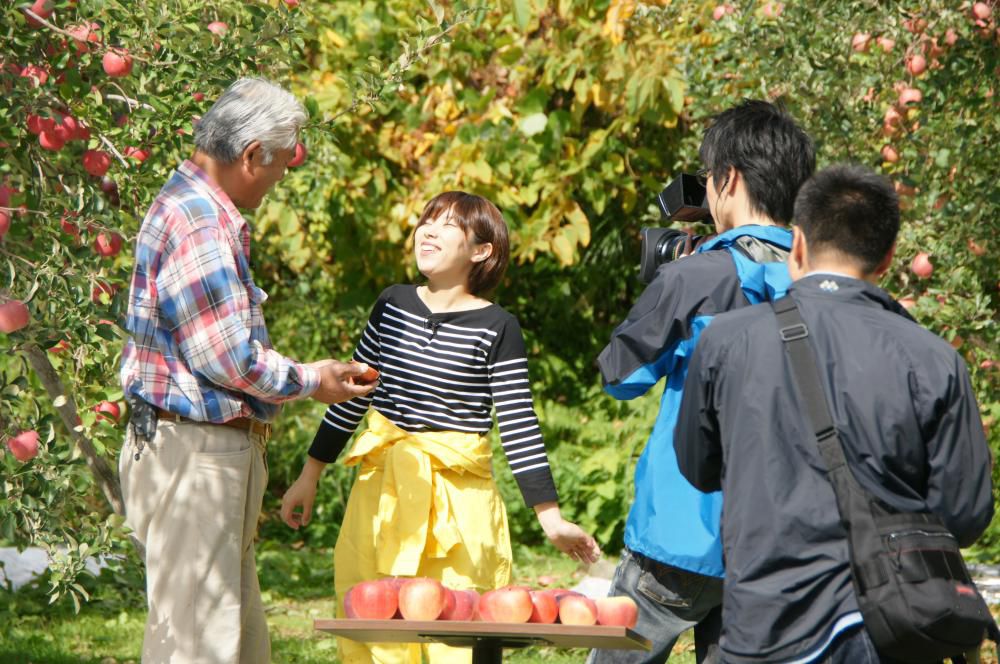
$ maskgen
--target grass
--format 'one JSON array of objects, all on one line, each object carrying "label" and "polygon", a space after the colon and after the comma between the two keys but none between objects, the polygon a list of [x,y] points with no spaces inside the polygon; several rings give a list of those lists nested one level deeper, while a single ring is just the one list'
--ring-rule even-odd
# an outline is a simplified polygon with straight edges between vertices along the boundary
[{"label": "grass", "polygon": [[[92,581],[87,584],[95,598],[75,614],[70,604],[61,602],[48,606],[44,580],[15,593],[0,590],[0,620],[5,627],[0,632],[0,663],[9,664],[138,664],[145,618],[144,600],[140,591],[128,591],[128,597],[117,596],[108,585]],[[313,631],[313,619],[333,617],[333,596],[332,550],[299,550],[266,542],[258,552],[258,566],[272,639],[272,658],[275,663],[328,664],[337,662],[335,639]],[[539,551],[520,549],[516,554],[514,583],[537,586],[540,575],[553,576],[555,586],[571,587],[583,576],[573,562],[548,550]],[[566,664],[583,661],[588,651],[533,647],[506,651],[505,661],[514,664]],[[694,661],[692,641],[683,636],[670,662],[689,664]]]}]

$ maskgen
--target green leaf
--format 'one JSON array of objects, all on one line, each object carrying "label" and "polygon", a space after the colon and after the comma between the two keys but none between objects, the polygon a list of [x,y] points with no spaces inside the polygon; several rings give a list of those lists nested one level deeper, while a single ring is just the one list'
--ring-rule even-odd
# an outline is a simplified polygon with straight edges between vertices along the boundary
[{"label": "green leaf", "polygon": [[513,0],[513,11],[516,24],[522,32],[526,30],[531,19],[531,15],[532,13],[530,0]]}]

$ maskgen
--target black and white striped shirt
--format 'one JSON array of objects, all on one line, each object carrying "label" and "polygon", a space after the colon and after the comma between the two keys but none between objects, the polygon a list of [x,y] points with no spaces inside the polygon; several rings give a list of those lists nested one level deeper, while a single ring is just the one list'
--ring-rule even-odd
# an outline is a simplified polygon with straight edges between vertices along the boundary
[{"label": "black and white striped shirt", "polygon": [[308,454],[324,463],[336,460],[370,406],[405,431],[455,431],[485,433],[492,428],[491,410],[495,408],[501,442],[509,464],[528,506],[558,499],[540,428],[533,408],[523,336],[516,318],[496,304],[469,311],[432,313],[418,296],[414,285],[395,285],[385,290],[377,300],[353,358],[381,371],[379,386],[369,395],[329,406]]}]

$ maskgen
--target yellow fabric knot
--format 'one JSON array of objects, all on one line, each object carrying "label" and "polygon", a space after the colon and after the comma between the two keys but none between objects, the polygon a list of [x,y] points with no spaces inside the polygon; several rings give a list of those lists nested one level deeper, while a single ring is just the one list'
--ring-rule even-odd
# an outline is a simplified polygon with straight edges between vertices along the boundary
[{"label": "yellow fabric knot", "polygon": [[346,465],[361,465],[360,476],[370,476],[378,471],[382,473],[379,501],[373,524],[377,574],[394,576],[415,576],[423,558],[443,558],[463,540],[442,471],[450,471],[459,475],[469,474],[482,478],[490,478],[492,474],[490,443],[485,436],[473,433],[450,431],[410,433],[396,426],[375,410],[369,413],[368,428],[356,441],[345,460]]}]

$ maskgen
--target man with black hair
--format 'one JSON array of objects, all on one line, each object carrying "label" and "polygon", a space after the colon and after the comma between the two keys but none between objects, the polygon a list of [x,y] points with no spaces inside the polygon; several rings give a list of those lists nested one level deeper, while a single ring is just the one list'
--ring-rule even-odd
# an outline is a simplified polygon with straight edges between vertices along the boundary
[{"label": "man with black hair", "polygon": [[[691,360],[674,441],[681,472],[701,491],[723,491],[726,506],[722,526],[726,566],[721,660],[733,663],[786,662],[882,662],[864,626],[852,584],[847,542],[834,493],[771,306],[756,306],[719,316],[704,334]],[[816,356],[820,381],[850,470],[858,483],[891,509],[937,514],[962,547],[970,545],[987,528],[993,513],[990,456],[965,363],[950,345],[916,324],[899,304],[873,283],[890,265],[899,224],[898,199],[889,180],[859,166],[835,166],[822,171],[802,187],[795,205],[794,240],[788,262],[793,282],[790,292],[808,329],[807,342]]]},{"label": "man with black hair", "polygon": [[636,630],[652,641],[652,651],[594,650],[589,663],[665,663],[680,633],[694,626],[697,662],[714,662],[721,624],[723,560],[720,533],[721,494],[698,491],[680,474],[673,448],[673,432],[688,362],[700,334],[716,314],[770,300],[783,294],[790,281],[784,261],[791,246],[792,234],[785,226],[791,219],[796,192],[816,168],[813,142],[788,114],[771,103],[748,100],[718,115],[706,132],[700,150],[708,202],[718,235],[700,245],[693,255],[662,265],[598,359],[606,391],[617,399],[637,398],[666,377],[659,415],[635,471],[635,499],[628,516],[624,551],[609,594],[631,596],[640,608]]}]

